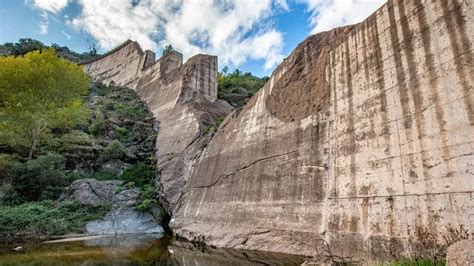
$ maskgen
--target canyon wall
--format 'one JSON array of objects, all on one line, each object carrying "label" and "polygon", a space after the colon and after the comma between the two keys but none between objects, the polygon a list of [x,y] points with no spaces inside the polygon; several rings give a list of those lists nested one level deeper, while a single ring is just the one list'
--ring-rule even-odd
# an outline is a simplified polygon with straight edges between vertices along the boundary
[{"label": "canyon wall", "polygon": [[[216,58],[202,55],[194,57],[184,64],[161,66],[163,62],[177,62],[163,57],[151,66],[143,66],[143,56],[124,53],[119,61],[130,74],[137,63],[138,75],[119,74],[108,79],[134,88],[148,104],[159,124],[157,151],[161,173],[159,194],[172,218],[170,225],[176,234],[185,238],[217,246],[274,251],[314,256],[322,238],[328,242],[334,253],[365,258],[392,258],[415,250],[408,243],[418,229],[426,230],[441,239],[449,229],[464,226],[472,233],[474,229],[474,155],[473,75],[474,3],[461,0],[391,0],[363,22],[312,36],[303,41],[274,72],[265,86],[241,109],[232,111],[215,134],[204,134],[216,117],[231,111],[227,105],[216,99]],[[90,73],[95,77],[107,78],[96,73],[113,74],[112,65],[104,63],[105,67]]]}]

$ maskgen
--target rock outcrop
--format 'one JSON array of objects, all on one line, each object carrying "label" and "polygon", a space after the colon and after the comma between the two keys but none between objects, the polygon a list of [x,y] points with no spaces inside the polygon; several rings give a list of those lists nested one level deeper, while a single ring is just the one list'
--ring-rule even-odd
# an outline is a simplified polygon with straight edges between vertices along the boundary
[{"label": "rock outcrop", "polygon": [[84,205],[95,207],[112,207],[103,219],[87,223],[85,228],[87,233],[97,235],[111,235],[136,233],[155,234],[161,234],[165,232],[161,225],[163,218],[163,212],[156,208],[145,211],[139,211],[136,207],[140,201],[140,190],[137,188],[130,188],[123,185],[124,181],[120,180],[114,180],[100,181],[90,178],[77,180],[72,183],[60,197],[60,202],[69,201]]},{"label": "rock outcrop", "polygon": [[133,87],[148,105],[159,123],[157,146],[161,177],[158,181],[161,197],[172,217],[170,224],[175,233],[188,239],[222,247],[265,250],[314,256],[319,238],[326,240],[334,253],[362,258],[393,258],[407,253],[410,228],[423,227],[442,238],[448,225],[464,227],[473,232],[474,119],[473,106],[474,67],[472,50],[474,37],[474,6],[468,1],[391,0],[362,23],[314,35],[303,41],[274,72],[265,86],[241,109],[230,114],[213,137],[204,134],[206,128],[216,117],[230,111],[229,105],[215,100],[217,57],[197,55],[183,65],[178,53],[174,53],[149,66],[145,54],[132,43],[84,67],[93,77]]},{"label": "rock outcrop", "polygon": [[[115,203],[121,202],[125,199],[120,193],[116,193],[123,183],[121,180],[117,180],[99,181],[90,177],[89,179],[82,179],[74,181],[71,185],[67,187],[65,192],[61,196],[59,200],[62,201],[72,201],[81,204],[94,207],[112,205]],[[137,200],[139,195],[139,191],[134,188],[132,191],[124,190],[123,193],[135,195],[127,198],[127,201],[133,201],[133,205]]]},{"label": "rock outcrop", "polygon": [[122,208],[120,209],[110,211],[102,220],[90,222],[86,226],[86,231],[90,234],[100,235],[101,234],[109,235],[126,234],[135,234],[139,233],[150,234],[163,234],[165,229],[157,223],[157,219],[149,212],[140,212],[133,208]]}]

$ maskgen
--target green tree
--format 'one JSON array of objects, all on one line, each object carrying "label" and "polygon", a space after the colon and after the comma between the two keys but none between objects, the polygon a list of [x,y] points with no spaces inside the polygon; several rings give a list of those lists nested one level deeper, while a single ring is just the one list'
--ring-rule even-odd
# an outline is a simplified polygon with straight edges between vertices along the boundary
[{"label": "green tree", "polygon": [[56,56],[55,49],[43,49],[45,50],[30,52],[24,56],[12,57],[0,57],[0,144],[6,144],[13,147],[27,149],[29,160],[34,156],[38,143],[44,134],[50,132],[52,128],[66,128],[85,121],[87,117],[87,111],[83,108],[81,96],[87,93],[90,79],[79,66]]},{"label": "green tree", "polygon": [[163,56],[170,54],[173,50],[174,52],[174,49],[170,43],[169,45],[165,46],[164,50],[163,51],[162,56]]},{"label": "green tree", "polygon": [[27,53],[32,51],[45,49],[46,47],[42,42],[29,38],[22,38],[16,43],[5,43],[4,46],[9,52],[12,55],[18,56],[19,55],[23,55]]},{"label": "green tree", "polygon": [[229,69],[227,66],[224,66],[222,70],[222,72],[223,76],[227,76]]},{"label": "green tree", "polygon": [[57,199],[62,191],[63,187],[68,185],[64,170],[64,158],[58,154],[49,154],[39,156],[35,159],[30,160],[25,163],[16,163],[13,168],[14,176],[10,182],[17,195],[17,199],[21,202],[42,200],[47,199]]}]

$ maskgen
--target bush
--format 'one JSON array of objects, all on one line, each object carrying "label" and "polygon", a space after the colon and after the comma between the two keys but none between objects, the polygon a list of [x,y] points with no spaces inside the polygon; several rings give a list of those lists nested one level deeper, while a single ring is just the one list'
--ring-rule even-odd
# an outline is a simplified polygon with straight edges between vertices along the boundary
[{"label": "bush", "polygon": [[8,179],[11,178],[12,173],[12,169],[14,165],[16,162],[12,156],[8,154],[0,154],[0,187],[4,179]]},{"label": "bush", "polygon": [[65,175],[64,166],[64,159],[61,155],[55,154],[41,155],[36,159],[30,160],[25,163],[16,163],[13,168],[14,176],[10,182],[11,185],[18,197],[17,202],[33,201],[58,198],[63,188],[68,185],[68,181]]},{"label": "bush", "polygon": [[111,86],[107,86],[101,83],[97,82],[95,83],[93,83],[90,87],[90,94],[94,95],[103,96],[107,95],[111,90],[112,87]]},{"label": "bush", "polygon": [[116,129],[115,127],[115,132],[118,137],[120,141],[124,142],[128,140],[130,136],[131,132],[127,128],[121,127],[117,127]]},{"label": "bush", "polygon": [[146,185],[142,187],[140,196],[141,200],[137,207],[137,210],[144,212],[149,210],[153,207],[157,207],[161,210],[160,211],[164,212],[161,207],[157,200],[155,198],[155,189],[153,185]]},{"label": "bush", "polygon": [[152,199],[145,199],[141,201],[137,207],[137,210],[144,212],[150,210],[152,206],[156,204],[156,200]]},{"label": "bush", "polygon": [[33,235],[58,235],[70,232],[75,232],[80,233],[84,231],[84,225],[89,221],[101,218],[108,210],[108,208],[94,208],[86,206],[78,205],[74,203],[67,202],[57,206],[51,201],[41,201],[28,203],[13,207],[3,206],[0,209],[0,237],[5,238],[9,238]]},{"label": "bush", "polygon": [[120,159],[124,157],[126,153],[126,148],[120,141],[116,140],[114,140],[105,148],[104,153],[103,155],[106,160],[115,159]]},{"label": "bush", "polygon": [[1,204],[10,205],[16,205],[22,203],[22,199],[21,198],[11,184],[6,184],[0,188],[0,202]]},{"label": "bush", "polygon": [[93,121],[91,127],[91,131],[90,131],[93,136],[97,136],[96,137],[104,134],[106,127],[106,126],[103,114],[99,112],[97,113],[96,113]]},{"label": "bush", "polygon": [[103,181],[108,180],[113,180],[118,178],[118,176],[116,172],[108,170],[101,170],[97,172],[95,172],[92,176],[92,178],[94,178],[97,180]]},{"label": "bush", "polygon": [[126,183],[129,182],[134,182],[137,187],[144,187],[145,185],[149,185],[153,183],[155,175],[155,169],[153,166],[144,164],[143,163],[139,163],[135,165],[133,165],[127,169],[122,173],[121,179],[125,181]]},{"label": "bush", "polygon": [[73,131],[69,133],[62,136],[60,141],[61,145],[61,150],[64,151],[72,151],[85,146],[90,146],[94,145],[92,140],[88,134],[84,132],[76,130],[73,130]]},{"label": "bush", "polygon": [[131,106],[127,104],[121,104],[121,103],[116,105],[116,108],[120,116],[129,118],[134,119],[138,119],[142,118],[147,117],[148,113],[147,108],[141,105],[137,106]]}]

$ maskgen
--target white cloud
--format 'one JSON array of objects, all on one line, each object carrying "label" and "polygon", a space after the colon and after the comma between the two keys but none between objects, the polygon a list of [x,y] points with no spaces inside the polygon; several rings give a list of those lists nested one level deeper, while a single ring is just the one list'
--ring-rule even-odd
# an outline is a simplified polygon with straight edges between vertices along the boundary
[{"label": "white cloud", "polygon": [[311,24],[313,27],[311,34],[332,29],[333,28],[345,25],[352,24],[362,21],[386,2],[386,0],[301,0],[307,4],[309,10],[312,14],[310,20]]},{"label": "white cloud", "polygon": [[198,53],[217,54],[221,65],[239,66],[249,59],[261,59],[265,61],[264,68],[268,69],[274,66],[282,60],[283,40],[282,33],[277,30],[272,23],[272,19],[278,10],[289,10],[286,0],[230,0],[224,1],[202,0],[143,0],[133,2],[129,0],[100,1],[95,0],[78,0],[79,4],[82,8],[80,16],[71,20],[70,24],[89,33],[97,40],[102,48],[109,49],[119,44],[128,38],[138,41],[144,49],[156,50],[170,43],[177,50],[183,52],[186,58]]},{"label": "white cloud", "polygon": [[[54,14],[55,14],[59,12],[67,6],[69,0],[26,0],[25,3],[29,3],[31,5],[35,8],[41,10],[41,14],[40,12],[41,19],[38,25],[39,27],[39,34],[43,35],[48,33],[49,21],[48,11]],[[59,22],[59,21],[53,14],[53,20]]]},{"label": "white cloud", "polygon": [[69,40],[71,39],[71,35],[66,32],[64,30],[60,32]]},{"label": "white cloud", "polygon": [[45,12],[43,12],[40,14],[41,20],[38,25],[39,27],[39,34],[44,35],[48,33],[49,21],[48,14]]},{"label": "white cloud", "polygon": [[30,0],[33,6],[44,11],[48,11],[53,13],[57,13],[67,6],[68,2],[68,0]]}]

